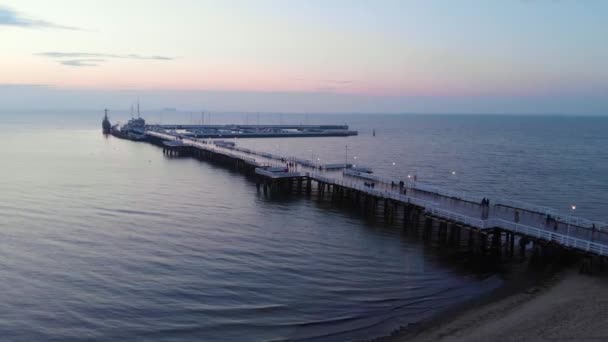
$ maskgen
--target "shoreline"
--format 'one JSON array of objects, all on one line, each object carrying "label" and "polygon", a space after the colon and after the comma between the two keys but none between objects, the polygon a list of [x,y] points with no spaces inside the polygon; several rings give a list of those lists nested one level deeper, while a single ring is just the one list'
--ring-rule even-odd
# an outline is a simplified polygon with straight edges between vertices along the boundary
[{"label": "shoreline", "polygon": [[590,276],[579,274],[576,264],[553,269],[535,270],[524,265],[515,265],[515,269],[502,287],[490,293],[447,310],[426,321],[406,327],[388,336],[376,339],[381,342],[394,342],[411,341],[418,342],[441,341],[487,341],[554,340],[608,340],[608,298],[608,282],[608,278],[603,275]]},{"label": "shoreline", "polygon": [[394,331],[389,335],[378,338],[376,341],[381,342],[391,342],[410,341],[416,337],[423,336],[429,332],[457,319],[462,315],[474,312],[480,309],[516,295],[523,292],[538,288],[564,270],[563,265],[558,268],[551,266],[535,270],[525,262],[517,262],[509,264],[503,264],[503,271],[496,270],[496,274],[500,274],[503,279],[503,284],[494,290],[480,294],[480,296],[466,301],[441,311],[434,315],[430,318],[419,322],[414,322],[407,326]]}]

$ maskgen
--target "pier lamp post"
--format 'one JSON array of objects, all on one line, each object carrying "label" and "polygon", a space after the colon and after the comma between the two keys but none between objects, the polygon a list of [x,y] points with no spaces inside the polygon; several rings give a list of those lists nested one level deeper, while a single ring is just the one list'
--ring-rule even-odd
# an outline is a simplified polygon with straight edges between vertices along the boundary
[{"label": "pier lamp post", "polygon": [[356,168],[357,166],[357,158],[358,158],[357,156],[353,156],[353,161],[352,168]]},{"label": "pier lamp post", "polygon": [[577,205],[572,204],[570,207],[571,213],[568,218],[567,229],[567,234],[569,237],[570,227],[570,226],[572,222],[572,216],[577,207],[575,206]]},{"label": "pier lamp post", "polygon": [[[392,168],[391,182],[390,186],[392,189],[394,183],[392,179],[396,177],[397,174],[396,169],[396,162],[392,161],[394,162],[391,162]],[[389,186],[389,184],[386,185]]]},{"label": "pier lamp post", "polygon": [[310,159],[311,163],[314,163],[314,152],[311,148],[310,150],[306,150],[311,153],[311,157]]}]

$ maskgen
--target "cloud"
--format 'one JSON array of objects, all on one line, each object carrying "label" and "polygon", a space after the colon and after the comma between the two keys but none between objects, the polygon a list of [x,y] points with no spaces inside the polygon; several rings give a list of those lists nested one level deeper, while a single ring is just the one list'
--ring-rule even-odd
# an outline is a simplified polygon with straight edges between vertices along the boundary
[{"label": "cloud", "polygon": [[329,83],[332,84],[350,84],[354,82],[351,80],[344,80],[324,79],[316,79],[296,78],[290,78],[290,80],[300,81],[307,82]]},{"label": "cloud", "polygon": [[329,93],[337,91],[338,90],[334,87],[319,87],[315,89],[318,92],[325,93]]},{"label": "cloud", "polygon": [[91,67],[98,66],[100,62],[104,62],[106,60],[104,59],[72,59],[68,60],[64,60],[60,61],[60,63],[67,66],[82,67]]},{"label": "cloud", "polygon": [[47,57],[55,59],[61,64],[74,67],[88,67],[97,66],[109,59],[119,59],[142,60],[151,60],[170,61],[175,59],[175,57],[169,57],[165,56],[153,55],[123,54],[92,53],[84,52],[43,52],[35,54],[35,55]]},{"label": "cloud", "polygon": [[24,17],[19,13],[9,8],[5,7],[0,7],[0,26],[8,26],[25,28],[40,29],[44,29],[48,28],[52,29],[75,30],[82,31],[83,29],[76,27],[61,25],[50,22],[43,20],[33,19]]},{"label": "cloud", "polygon": [[74,52],[43,52],[35,55],[45,56],[53,58],[111,58],[124,59],[147,60],[173,60],[176,58],[172,57],[154,55],[146,56],[134,54],[114,54],[96,53]]},{"label": "cloud", "polygon": [[338,84],[349,84],[354,82],[351,80],[321,80],[324,82]]},{"label": "cloud", "polygon": [[17,83],[0,83],[0,88],[44,88],[49,86],[45,84],[37,84]]}]

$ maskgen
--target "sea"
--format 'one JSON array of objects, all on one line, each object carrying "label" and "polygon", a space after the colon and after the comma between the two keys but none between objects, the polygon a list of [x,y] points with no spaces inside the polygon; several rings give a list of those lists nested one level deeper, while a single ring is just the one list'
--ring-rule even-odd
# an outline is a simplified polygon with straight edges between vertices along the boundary
[{"label": "sea", "polygon": [[[298,195],[268,197],[257,192],[255,183],[244,175],[223,166],[187,158],[168,158],[155,146],[101,135],[102,111],[4,111],[0,113],[0,334],[3,341],[359,341],[385,336],[399,328],[413,326],[440,313],[500,287],[505,280],[500,272],[472,270],[391,224],[358,210]],[[330,163],[347,162],[371,168],[380,175],[404,179],[414,174],[421,182],[492,198],[504,198],[553,207],[564,213],[608,222],[608,117],[497,115],[207,113],[204,117],[190,112],[150,112],[143,115],[149,122],[180,123],[346,124],[360,133],[353,137],[236,139],[238,145]],[[112,121],[129,119],[127,111],[110,111]]]}]

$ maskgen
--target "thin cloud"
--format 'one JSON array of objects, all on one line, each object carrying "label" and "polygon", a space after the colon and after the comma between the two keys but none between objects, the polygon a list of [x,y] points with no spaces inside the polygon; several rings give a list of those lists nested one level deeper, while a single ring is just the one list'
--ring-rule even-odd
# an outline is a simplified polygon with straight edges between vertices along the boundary
[{"label": "thin cloud", "polygon": [[349,84],[354,82],[351,80],[321,80],[324,82],[338,84]]},{"label": "thin cloud", "polygon": [[102,59],[73,59],[69,60],[64,60],[60,61],[60,63],[67,66],[82,67],[91,67],[98,66],[100,62],[104,62],[106,60]]},{"label": "thin cloud", "polygon": [[315,91],[323,93],[332,93],[338,90],[334,87],[318,87],[320,88],[316,88]]},{"label": "thin cloud", "polygon": [[54,58],[110,58],[125,59],[148,60],[174,60],[174,57],[161,56],[157,55],[152,55],[148,56],[135,54],[114,54],[96,53],[74,52],[43,52],[35,55],[37,55]]},{"label": "thin cloud", "polygon": [[354,82],[351,80],[345,80],[325,79],[316,79],[296,78],[290,78],[290,80],[300,81],[307,82],[329,83],[332,84],[350,84]]},{"label": "thin cloud", "polygon": [[44,84],[37,84],[17,83],[0,83],[0,88],[44,88],[49,87],[48,85]]},{"label": "thin cloud", "polygon": [[83,31],[83,29],[76,27],[61,25],[50,22],[45,20],[33,19],[25,17],[19,13],[9,8],[5,7],[0,7],[0,26],[6,26],[26,28],[37,29],[55,29],[72,30]]},{"label": "thin cloud", "polygon": [[142,60],[151,60],[170,61],[175,59],[175,57],[171,57],[155,55],[122,54],[93,53],[85,52],[43,52],[35,54],[36,55],[51,58],[55,60],[62,65],[74,67],[91,67],[98,66],[109,59],[119,59]]}]

